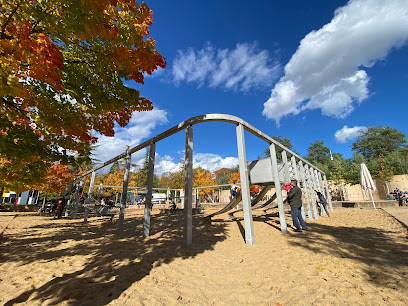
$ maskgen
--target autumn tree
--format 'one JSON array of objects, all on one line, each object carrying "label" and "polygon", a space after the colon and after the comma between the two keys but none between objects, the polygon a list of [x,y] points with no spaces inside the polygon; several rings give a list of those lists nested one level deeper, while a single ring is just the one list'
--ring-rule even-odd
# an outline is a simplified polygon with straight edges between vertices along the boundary
[{"label": "autumn tree", "polygon": [[[202,169],[203,168],[197,168],[193,170],[193,186],[196,187],[214,186],[217,183],[211,178],[211,174],[210,171]],[[210,193],[213,189],[214,188],[206,188],[202,189],[199,189],[199,194],[201,195],[205,195]]]},{"label": "autumn tree", "polygon": [[40,190],[38,191],[43,192],[52,193],[50,192],[62,193],[65,191],[67,183],[71,181],[74,178],[68,166],[60,164],[61,163],[57,162],[49,168],[45,176],[37,179],[37,181],[29,186],[31,189]]},{"label": "autumn tree", "polygon": [[170,188],[172,182],[171,181],[170,177],[166,175],[162,175],[159,179],[159,183],[158,183],[160,188]]},{"label": "autumn tree", "polygon": [[185,173],[184,166],[182,166],[180,170],[176,172],[169,173],[169,176],[168,174],[170,185],[168,186],[172,189],[184,189],[185,185]]},{"label": "autumn tree", "polygon": [[124,81],[132,80],[143,84],[145,73],[150,74],[157,68],[166,66],[165,60],[155,48],[155,41],[148,36],[153,14],[145,3],[138,4],[135,0],[64,0],[35,1],[17,0],[2,0],[0,15],[0,95],[1,99],[0,116],[0,167],[10,168],[9,162],[21,175],[9,179],[17,180],[38,179],[31,171],[36,167],[38,174],[43,173],[57,161],[65,163],[71,160],[69,152],[84,152],[86,146],[97,141],[92,131],[108,136],[113,136],[115,123],[122,127],[126,126],[134,111],[147,111],[153,108],[152,102],[141,96],[138,90],[125,86]]},{"label": "autumn tree", "polygon": [[239,172],[235,172],[231,174],[231,177],[229,181],[227,182],[231,184],[235,181],[237,181],[239,184],[240,180],[240,172],[238,171]]},{"label": "autumn tree", "polygon": [[220,169],[219,169],[214,172],[216,176],[215,180],[218,185],[228,184],[231,178],[232,173],[237,172],[237,170],[236,169],[228,168],[222,168]]}]

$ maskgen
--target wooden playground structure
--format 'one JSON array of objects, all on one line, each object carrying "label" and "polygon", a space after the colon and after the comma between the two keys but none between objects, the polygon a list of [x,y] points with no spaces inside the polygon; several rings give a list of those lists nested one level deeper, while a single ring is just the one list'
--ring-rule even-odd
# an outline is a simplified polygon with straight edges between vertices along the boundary
[{"label": "wooden playground structure", "polygon": [[[176,192],[175,197],[181,200],[184,217],[183,227],[183,247],[190,247],[192,243],[192,219],[193,209],[197,201],[198,187],[193,187],[193,126],[207,122],[226,122],[236,125],[236,131],[241,187],[240,192],[220,210],[204,217],[208,219],[219,214],[230,212],[230,218],[235,213],[232,209],[241,203],[244,216],[245,232],[245,241],[249,246],[254,244],[254,235],[252,209],[268,209],[276,199],[279,213],[281,233],[287,233],[287,225],[285,217],[284,202],[282,191],[282,184],[296,178],[303,192],[305,200],[302,209],[302,214],[305,219],[307,215],[310,221],[318,218],[314,189],[326,196],[331,212],[333,209],[325,173],[292,151],[275,140],[238,117],[225,114],[207,114],[193,117],[144,142],[109,160],[87,172],[75,178],[74,182],[79,182],[77,188],[83,185],[83,179],[90,175],[90,180],[88,196],[85,202],[84,222],[88,220],[90,206],[92,199],[92,190],[99,186],[94,186],[95,172],[121,159],[126,159],[126,165],[122,188],[119,210],[118,230],[122,230],[124,226],[124,219],[127,201],[128,190],[139,187],[128,186],[131,157],[133,153],[143,149],[149,147],[149,156],[148,179],[144,211],[143,236],[150,236],[151,208],[152,201],[156,143],[181,131],[186,130],[184,163],[185,171],[185,182],[184,189],[178,190],[178,196],[176,190],[165,189],[168,196],[170,191]],[[270,150],[270,158],[248,161],[246,157],[244,130],[245,130],[267,143]],[[262,186],[262,190],[257,197],[251,200],[250,189],[250,184]],[[79,196],[75,197],[73,205],[73,218],[77,217],[76,212],[79,206]],[[266,202],[262,203],[266,192],[272,188],[276,189],[274,193]],[[277,146],[281,153],[281,159],[277,155]],[[169,205],[169,197],[167,196],[166,204]],[[99,188],[120,186],[103,186]]]}]

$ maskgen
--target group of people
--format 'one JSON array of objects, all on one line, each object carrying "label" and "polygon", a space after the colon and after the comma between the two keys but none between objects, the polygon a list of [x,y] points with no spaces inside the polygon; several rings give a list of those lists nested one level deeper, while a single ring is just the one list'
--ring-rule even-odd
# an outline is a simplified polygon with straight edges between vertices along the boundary
[{"label": "group of people", "polygon": [[398,201],[399,205],[399,206],[408,205],[408,192],[403,192],[397,188],[396,187],[392,193],[393,199]]},{"label": "group of people", "polygon": [[[230,193],[232,197],[233,198],[234,198],[240,190],[240,188],[236,180],[235,181],[234,179],[233,184],[230,189]],[[261,190],[259,186],[257,185],[255,185],[252,190],[250,194],[252,198],[254,198],[259,195],[259,194]]]},{"label": "group of people", "polygon": [[[290,205],[291,209],[291,215],[295,232],[300,232],[308,230],[306,222],[302,216],[301,209],[303,204],[302,199],[302,192],[300,188],[297,184],[298,183],[296,179],[294,179],[289,182],[285,184],[284,188],[287,192],[287,197],[286,202]],[[317,205],[320,205],[322,209],[324,209],[328,217],[330,216],[327,206],[327,202],[323,194],[315,189],[316,195],[316,201]],[[234,198],[239,190],[239,186],[237,185],[237,181],[234,181],[230,191]],[[259,186],[255,185],[251,193],[251,197],[256,197],[260,191]]]}]

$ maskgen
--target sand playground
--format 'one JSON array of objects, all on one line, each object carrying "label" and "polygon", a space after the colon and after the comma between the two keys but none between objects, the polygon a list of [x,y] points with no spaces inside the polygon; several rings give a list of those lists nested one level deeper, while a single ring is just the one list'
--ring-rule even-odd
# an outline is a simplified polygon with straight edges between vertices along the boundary
[{"label": "sand playground", "polygon": [[[193,247],[182,248],[183,215],[160,215],[153,210],[150,238],[142,238],[143,210],[126,210],[125,230],[117,231],[117,217],[112,225],[107,219],[93,217],[85,224],[81,219],[75,220],[67,219],[55,220],[51,217],[30,213],[0,212],[0,305],[199,305],[408,305],[408,249],[407,228],[384,210],[339,208],[334,211],[331,218],[325,216],[308,223],[309,232],[295,233],[291,227],[287,235],[281,235],[278,214],[273,212],[267,215],[254,211],[255,246],[246,245],[243,238],[244,226],[242,215],[236,221],[230,220],[227,215],[216,216],[211,223],[196,214],[193,219]],[[291,224],[290,215],[286,214],[287,222]]]}]

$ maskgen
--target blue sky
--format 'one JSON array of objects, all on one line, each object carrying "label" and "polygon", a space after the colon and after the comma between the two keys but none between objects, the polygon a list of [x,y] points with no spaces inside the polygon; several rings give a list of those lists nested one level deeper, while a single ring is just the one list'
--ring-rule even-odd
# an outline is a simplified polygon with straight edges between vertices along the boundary
[{"label": "blue sky", "polygon": [[[351,145],[361,131],[371,126],[390,126],[408,135],[407,87],[408,79],[408,0],[360,0],[350,1],[328,0],[254,1],[182,1],[146,1],[153,13],[154,22],[150,29],[150,36],[156,40],[156,48],[166,58],[167,67],[146,77],[144,85],[128,82],[128,86],[139,89],[144,97],[151,99],[156,108],[151,112],[135,113],[127,127],[117,128],[115,138],[101,137],[96,157],[105,161],[123,152],[127,144],[132,147],[191,117],[209,113],[223,113],[237,116],[269,135],[283,136],[290,139],[294,149],[304,157],[310,144],[316,140],[323,141],[331,150],[348,158],[352,157]],[[194,126],[194,164],[213,171],[219,168],[237,165],[237,154],[235,126],[224,123],[204,123]],[[157,144],[156,171],[159,175],[176,170],[183,155],[185,133],[180,133]],[[246,133],[247,160],[255,159],[264,152],[267,144]],[[132,156],[133,163],[143,158],[144,151]]]}]

